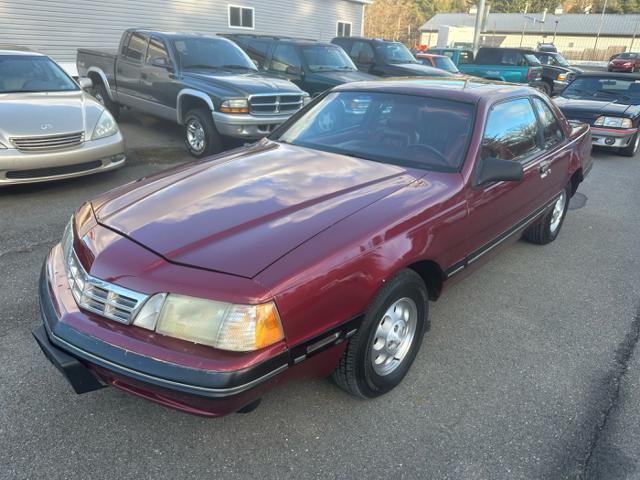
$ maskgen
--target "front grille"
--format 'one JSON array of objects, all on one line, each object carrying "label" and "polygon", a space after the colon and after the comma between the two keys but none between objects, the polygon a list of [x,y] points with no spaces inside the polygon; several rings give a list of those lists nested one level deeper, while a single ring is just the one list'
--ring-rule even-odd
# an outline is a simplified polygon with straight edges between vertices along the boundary
[{"label": "front grille", "polygon": [[98,160],[77,164],[63,166],[34,169],[9,171],[6,174],[6,178],[13,179],[25,179],[45,177],[64,175],[86,171],[98,168],[102,166],[102,161]]},{"label": "front grille", "polygon": [[303,99],[301,95],[279,94],[274,95],[263,95],[251,96],[249,100],[250,113],[256,115],[291,114],[299,110],[303,104]]},{"label": "front grille", "polygon": [[69,231],[73,228],[69,225],[63,237],[62,244],[66,262],[66,271],[69,287],[78,306],[109,319],[125,324],[130,324],[146,300],[149,296],[101,280],[91,276],[84,270],[73,249],[73,234]]},{"label": "front grille", "polygon": [[66,134],[41,136],[27,137],[15,137],[11,138],[11,141],[16,148],[22,151],[29,152],[44,151],[71,148],[80,145],[84,142],[84,132],[77,132]]}]

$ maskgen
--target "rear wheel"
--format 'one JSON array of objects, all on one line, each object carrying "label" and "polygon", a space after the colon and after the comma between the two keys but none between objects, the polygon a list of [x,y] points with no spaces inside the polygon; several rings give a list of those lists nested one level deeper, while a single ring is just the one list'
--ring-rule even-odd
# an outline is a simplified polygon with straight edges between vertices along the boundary
[{"label": "rear wheel", "polygon": [[95,83],[91,89],[91,95],[111,113],[116,120],[118,119],[120,111],[120,107],[116,102],[112,101],[103,83],[99,82]]},{"label": "rear wheel", "polygon": [[619,153],[624,156],[633,157],[636,153],[640,144],[640,133],[636,133],[629,143],[628,147],[620,148]]},{"label": "rear wheel", "polygon": [[184,137],[186,146],[190,154],[197,158],[199,158],[221,152],[223,148],[222,140],[216,128],[209,110],[201,108],[189,111],[185,116],[184,127]]},{"label": "rear wheel", "polygon": [[428,313],[428,299],[426,286],[419,275],[411,270],[403,270],[388,281],[375,297],[367,309],[362,325],[358,331],[350,340],[332,377],[336,384],[348,392],[359,397],[370,398],[376,397],[388,392],[398,385],[407,373],[419,350],[426,329]]},{"label": "rear wheel", "polygon": [[532,243],[543,245],[550,243],[557,238],[563,223],[568,208],[570,196],[570,185],[567,185],[560,194],[550,210],[527,229],[523,235],[526,240]]}]

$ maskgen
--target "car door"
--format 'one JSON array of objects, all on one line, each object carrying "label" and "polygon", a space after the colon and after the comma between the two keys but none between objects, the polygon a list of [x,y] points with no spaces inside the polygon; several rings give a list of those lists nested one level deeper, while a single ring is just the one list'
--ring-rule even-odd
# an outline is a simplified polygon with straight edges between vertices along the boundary
[{"label": "car door", "polygon": [[140,77],[141,69],[147,47],[148,40],[147,36],[139,32],[133,32],[130,36],[126,46],[123,46],[123,52],[118,58],[116,65],[116,80],[119,100],[123,103],[132,106],[138,106],[138,101],[141,97],[140,86]]},{"label": "car door", "polygon": [[303,78],[302,63],[297,46],[287,43],[278,43],[275,48],[272,55],[269,68],[269,72],[273,75],[277,77],[289,80],[302,88]]},{"label": "car door", "polygon": [[476,174],[481,170],[483,161],[490,158],[519,162],[522,166],[524,173],[522,181],[501,181],[478,185],[473,184],[476,178],[472,178],[472,185],[468,192],[468,237],[466,245],[468,263],[473,263],[507,239],[529,222],[547,206],[551,199],[548,176],[543,170],[548,157],[542,138],[540,124],[529,96],[497,102],[489,110],[481,144],[474,170]]},{"label": "car door", "polygon": [[176,121],[176,110],[177,96],[181,86],[177,81],[175,75],[176,68],[174,60],[170,56],[167,46],[162,39],[152,36],[149,40],[144,62],[141,66],[140,83],[140,96],[146,103],[145,108],[149,113]]}]

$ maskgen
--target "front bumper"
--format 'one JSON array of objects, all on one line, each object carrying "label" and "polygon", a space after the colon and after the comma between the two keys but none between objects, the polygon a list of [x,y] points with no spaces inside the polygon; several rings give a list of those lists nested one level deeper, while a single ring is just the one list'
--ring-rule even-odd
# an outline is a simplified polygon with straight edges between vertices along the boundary
[{"label": "front bumper", "polygon": [[623,148],[628,146],[633,140],[638,130],[637,128],[625,129],[613,129],[607,128],[591,127],[592,143],[595,146],[610,148]]},{"label": "front bumper", "polygon": [[212,112],[213,118],[216,128],[221,135],[237,138],[248,139],[259,139],[271,133],[274,129],[287,120],[293,114],[279,115],[271,115],[257,116],[245,114],[228,114],[217,112]]},{"label": "front bumper", "polygon": [[[229,355],[222,361],[219,369],[206,369],[175,363],[164,358],[143,354],[89,334],[78,327],[87,324],[94,328],[107,320],[96,318],[78,309],[66,282],[60,246],[52,248],[42,271],[39,286],[40,311],[43,324],[34,330],[33,334],[45,355],[64,375],[77,393],[85,393],[108,385],[166,406],[193,414],[215,417],[235,412],[253,403],[278,382],[298,377],[315,376],[328,376],[342,353],[344,345],[340,345],[353,327],[352,321],[342,326],[337,332],[325,332],[332,341],[323,343],[319,349],[317,336],[307,344],[288,349],[279,349],[272,356],[261,350],[256,362],[246,367],[235,370],[228,368]],[[107,321],[107,328],[119,328],[114,325]]]},{"label": "front bumper", "polygon": [[0,186],[49,181],[70,178],[115,169],[125,164],[125,149],[124,140],[120,132],[114,135],[103,139],[86,141],[77,147],[45,152],[22,152],[14,148],[0,149]]}]

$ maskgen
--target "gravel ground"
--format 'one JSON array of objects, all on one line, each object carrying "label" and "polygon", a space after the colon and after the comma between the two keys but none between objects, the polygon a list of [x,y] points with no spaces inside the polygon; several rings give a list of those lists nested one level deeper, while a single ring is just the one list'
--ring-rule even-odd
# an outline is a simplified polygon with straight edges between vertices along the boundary
[{"label": "gravel ground", "polygon": [[36,289],[39,268],[48,249],[57,242],[73,209],[85,199],[114,186],[164,168],[186,158],[175,126],[161,122],[153,127],[160,133],[147,139],[147,126],[125,118],[122,123],[130,145],[130,165],[119,171],[76,180],[0,191],[0,375],[0,478],[226,478],[362,478],[515,479],[550,478],[639,478],[640,444],[640,360],[634,348],[637,339],[640,284],[640,190],[639,161],[596,151],[594,171],[581,187],[557,241],[543,248],[518,241],[448,292],[431,307],[431,331],[426,335],[420,354],[404,382],[390,394],[370,402],[351,398],[326,380],[310,380],[284,385],[268,394],[256,412],[213,420],[182,414],[108,388],[78,397],[40,352],[29,331],[38,324]]}]

